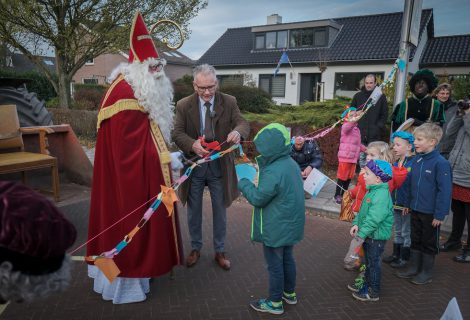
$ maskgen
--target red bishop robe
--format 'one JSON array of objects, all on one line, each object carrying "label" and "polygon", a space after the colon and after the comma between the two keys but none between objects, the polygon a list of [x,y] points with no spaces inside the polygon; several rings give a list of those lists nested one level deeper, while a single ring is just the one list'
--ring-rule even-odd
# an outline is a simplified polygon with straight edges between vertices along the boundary
[{"label": "red bishop robe", "polygon": [[[161,192],[161,185],[171,186],[171,171],[168,163],[161,164],[163,158],[168,162],[169,154],[161,150],[164,142],[158,128],[159,138],[157,140],[146,112],[138,104],[131,87],[121,76],[114,81],[103,100],[98,117],[98,130],[94,166],[88,235],[90,239]],[[176,207],[173,214],[170,218],[163,202],[150,219],[133,238],[131,242],[113,259],[121,271],[119,276],[133,278],[156,277],[168,272],[176,265],[181,264],[183,255]],[[152,201],[89,243],[87,247],[87,256],[98,255],[115,247],[138,223],[153,201]]]}]

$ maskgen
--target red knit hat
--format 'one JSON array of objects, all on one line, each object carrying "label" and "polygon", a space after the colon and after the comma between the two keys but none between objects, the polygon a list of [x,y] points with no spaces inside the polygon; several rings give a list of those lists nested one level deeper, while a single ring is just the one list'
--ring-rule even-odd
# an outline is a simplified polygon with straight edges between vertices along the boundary
[{"label": "red knit hat", "polygon": [[74,242],[76,238],[76,229],[64,216],[55,205],[43,196],[21,184],[13,182],[0,182],[0,263],[7,261],[11,262],[14,270],[18,270],[23,273],[36,275],[54,272],[60,268],[66,251]]},{"label": "red knit hat", "polygon": [[149,33],[142,16],[140,12],[136,12],[134,17],[130,34],[130,44],[129,63],[132,63],[136,61],[142,62],[149,58],[159,58],[158,53],[151,36]]}]

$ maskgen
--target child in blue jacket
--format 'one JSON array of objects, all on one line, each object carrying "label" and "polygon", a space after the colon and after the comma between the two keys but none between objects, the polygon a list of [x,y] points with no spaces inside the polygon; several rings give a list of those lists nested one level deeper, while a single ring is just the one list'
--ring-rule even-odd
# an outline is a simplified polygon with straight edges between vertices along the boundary
[{"label": "child in blue jacket", "polygon": [[257,311],[278,314],[283,314],[283,301],[289,304],[297,304],[297,297],[295,292],[296,280],[296,266],[293,254],[293,246],[303,239],[305,219],[305,208],[303,182],[299,167],[290,156],[291,145],[289,131],[281,124],[273,123],[261,129],[254,139],[254,143],[260,155],[256,159],[259,169],[258,187],[254,185],[250,180],[242,178],[239,182],[238,187],[248,201],[254,206],[252,222],[251,240],[263,243],[263,249],[269,275],[269,297],[251,302],[250,306]]},{"label": "child in blue jacket", "polygon": [[[403,207],[406,190],[402,187],[401,187],[391,192],[394,205],[394,229],[395,229],[392,255],[383,258],[383,262],[390,263],[390,266],[394,268],[403,268],[406,266],[410,256],[411,236],[411,220],[409,214],[403,215]],[[411,133],[404,131],[397,131],[392,134],[393,150],[396,156],[397,160],[393,165],[394,168],[405,168],[405,174],[410,171],[414,160],[414,138]]]},{"label": "child in blue jacket", "polygon": [[439,152],[436,148],[443,134],[442,130],[438,125],[431,123],[425,123],[414,130],[413,134],[415,138],[415,147],[417,155],[413,163],[408,177],[404,185],[406,192],[404,199],[405,213],[411,211],[411,254],[407,269],[397,273],[397,277],[410,279],[413,284],[426,284],[432,281],[432,272],[434,265],[435,256],[438,252],[440,226],[450,209],[452,180],[450,164]]}]

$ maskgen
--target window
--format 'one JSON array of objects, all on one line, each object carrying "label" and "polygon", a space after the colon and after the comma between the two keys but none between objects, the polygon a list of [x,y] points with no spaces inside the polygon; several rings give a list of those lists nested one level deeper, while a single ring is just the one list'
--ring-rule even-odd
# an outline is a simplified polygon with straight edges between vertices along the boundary
[{"label": "window", "polygon": [[327,46],[327,31],[323,28],[318,28],[314,29],[311,28],[307,29],[298,29],[290,31],[290,47],[293,48],[310,47],[314,47]]},{"label": "window", "polygon": [[236,75],[219,75],[217,76],[219,83],[220,86],[242,86],[243,84],[243,75],[238,74]]},{"label": "window", "polygon": [[299,29],[291,31],[290,42],[290,47],[294,48],[303,47],[312,47],[313,45],[313,29]]},{"label": "window", "polygon": [[277,32],[277,43],[276,47],[279,48],[287,48],[287,31],[279,31],[281,32]]},{"label": "window", "polygon": [[328,36],[327,29],[323,27],[318,27],[316,28],[310,28],[276,31],[272,31],[264,33],[259,33],[255,35],[255,49],[281,49],[289,47],[290,48],[318,47],[327,46],[328,44]]},{"label": "window", "polygon": [[276,48],[276,41],[277,37],[276,36],[276,32],[270,32],[266,33],[266,47],[267,49],[271,49]]},{"label": "window", "polygon": [[93,58],[88,60],[85,62],[85,65],[94,65],[94,59]]},{"label": "window", "polygon": [[285,97],[286,75],[284,74],[279,74],[274,77],[273,75],[260,75],[259,78],[259,88],[270,94],[273,97]]},{"label": "window", "polygon": [[335,76],[335,93],[334,91],[335,96],[339,96],[352,97],[359,90],[361,85],[361,81],[366,75],[371,74],[375,74],[377,79],[385,77],[383,72],[358,72],[356,73],[336,73]]},{"label": "window", "polygon": [[278,31],[268,32],[261,34],[257,34],[255,37],[255,49],[264,49],[287,48],[287,31]]},{"label": "window", "polygon": [[83,84],[98,84],[98,79],[96,78],[83,78],[82,81],[83,79]]},{"label": "window", "polygon": [[255,40],[256,44],[255,42],[255,48],[258,49],[263,49],[264,47],[264,35],[257,35]]}]

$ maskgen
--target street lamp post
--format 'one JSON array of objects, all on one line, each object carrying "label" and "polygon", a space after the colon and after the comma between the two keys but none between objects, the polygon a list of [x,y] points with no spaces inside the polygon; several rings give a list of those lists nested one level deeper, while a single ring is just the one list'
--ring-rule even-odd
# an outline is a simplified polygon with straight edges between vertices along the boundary
[{"label": "street lamp post", "polygon": [[408,65],[410,53],[410,42],[416,46],[418,45],[417,40],[419,37],[419,29],[421,17],[422,0],[404,0],[404,9],[402,23],[401,35],[399,53],[405,52],[402,58],[406,63],[406,68],[402,71],[398,70],[395,85],[394,108],[399,103],[404,100],[405,88],[405,84],[408,71]]}]

